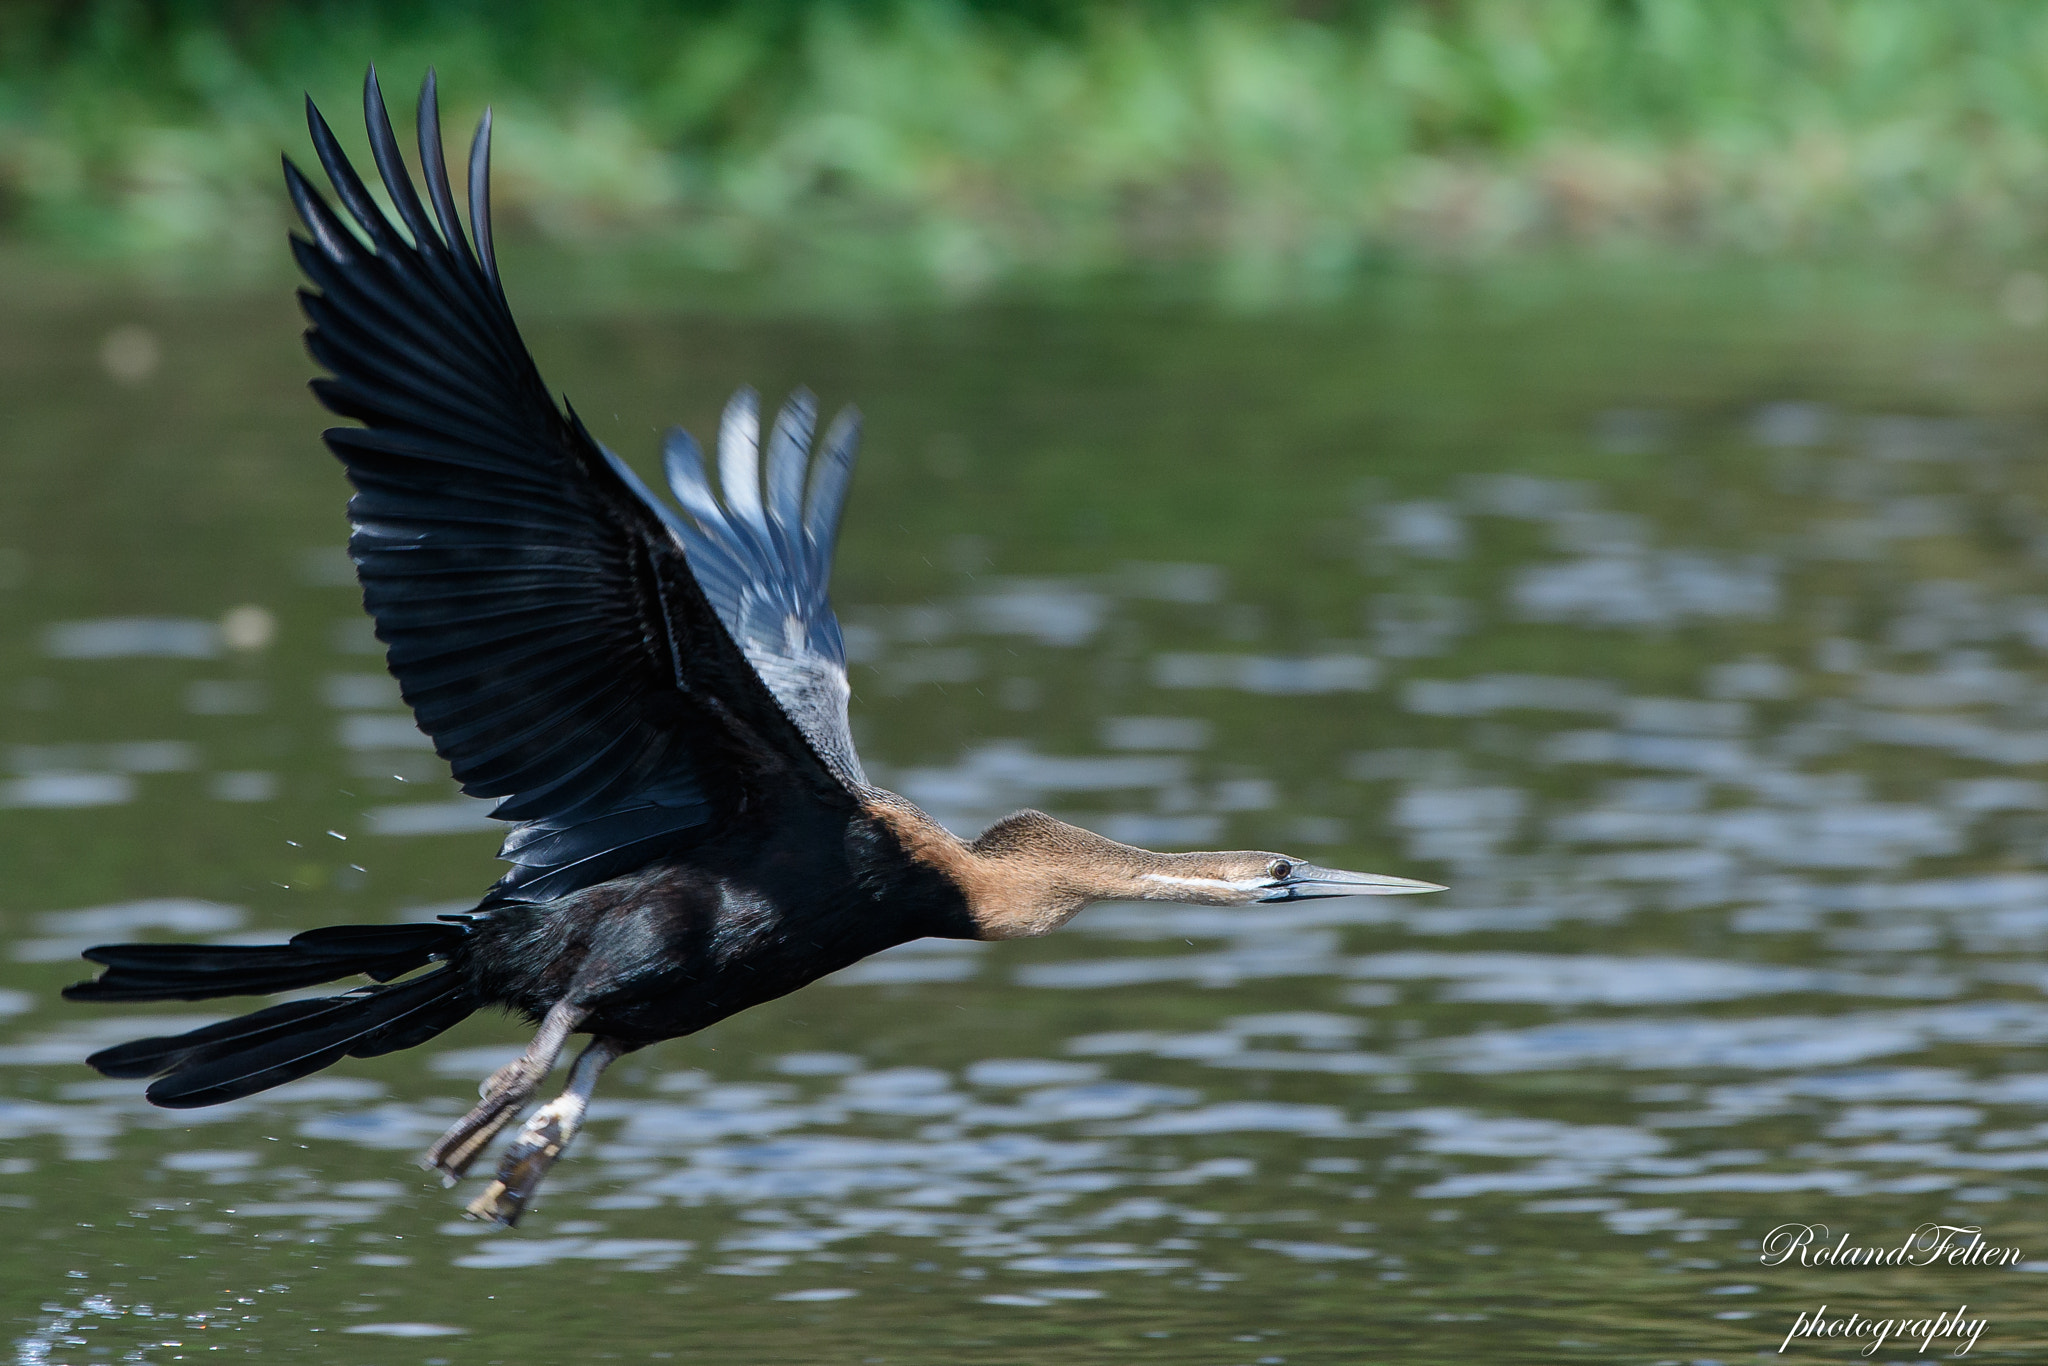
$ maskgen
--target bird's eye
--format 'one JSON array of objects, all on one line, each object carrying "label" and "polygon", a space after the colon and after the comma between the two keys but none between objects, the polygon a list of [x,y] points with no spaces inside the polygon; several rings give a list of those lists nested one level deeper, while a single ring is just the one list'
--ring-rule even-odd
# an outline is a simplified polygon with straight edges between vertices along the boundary
[{"label": "bird's eye", "polygon": [[1275,859],[1270,864],[1268,870],[1269,877],[1275,880],[1283,880],[1292,875],[1294,865],[1286,859]]}]

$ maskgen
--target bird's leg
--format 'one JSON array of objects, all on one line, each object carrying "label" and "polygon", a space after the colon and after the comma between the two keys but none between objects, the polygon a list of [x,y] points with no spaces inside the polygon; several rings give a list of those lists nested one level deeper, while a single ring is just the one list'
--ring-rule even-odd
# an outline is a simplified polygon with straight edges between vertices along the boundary
[{"label": "bird's leg", "polygon": [[587,1015],[587,1010],[564,1001],[551,1008],[524,1054],[493,1073],[480,1087],[481,1102],[450,1129],[420,1158],[422,1167],[440,1172],[445,1186],[456,1185],[476,1157],[523,1108],[555,1063],[568,1036]]},{"label": "bird's leg", "polygon": [[577,1058],[564,1091],[532,1116],[502,1156],[496,1181],[466,1209],[468,1216],[510,1226],[516,1223],[541,1180],[579,1131],[598,1077],[613,1060],[632,1049],[632,1045],[617,1039],[598,1037]]}]

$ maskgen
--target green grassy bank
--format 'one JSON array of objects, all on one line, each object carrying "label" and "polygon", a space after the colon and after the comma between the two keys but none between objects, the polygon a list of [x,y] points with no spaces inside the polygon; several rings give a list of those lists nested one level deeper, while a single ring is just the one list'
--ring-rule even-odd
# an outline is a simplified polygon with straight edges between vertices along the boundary
[{"label": "green grassy bank", "polygon": [[0,236],[68,256],[161,268],[272,270],[284,217],[275,156],[306,145],[297,101],[309,89],[347,126],[364,64],[377,61],[396,105],[409,102],[423,67],[438,66],[452,126],[496,106],[501,212],[517,232],[582,249],[593,240],[692,270],[820,271],[964,293],[1019,276],[1085,276],[1158,265],[1203,271],[1235,290],[1300,289],[1384,258],[1483,257],[1566,245],[1750,253],[2025,251],[2048,235],[2048,5],[2012,0],[1392,0],[1354,4],[778,3],[528,0],[284,4],[247,0],[18,0],[0,10]]}]

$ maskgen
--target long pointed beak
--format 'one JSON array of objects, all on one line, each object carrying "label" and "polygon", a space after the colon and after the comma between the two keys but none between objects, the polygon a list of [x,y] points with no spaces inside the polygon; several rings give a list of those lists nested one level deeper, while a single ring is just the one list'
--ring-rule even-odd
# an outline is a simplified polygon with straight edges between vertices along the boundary
[{"label": "long pointed beak", "polygon": [[1448,890],[1442,885],[1384,875],[1352,872],[1296,863],[1291,874],[1273,889],[1258,899],[1262,902],[1272,902],[1354,895],[1392,895],[1413,894]]}]

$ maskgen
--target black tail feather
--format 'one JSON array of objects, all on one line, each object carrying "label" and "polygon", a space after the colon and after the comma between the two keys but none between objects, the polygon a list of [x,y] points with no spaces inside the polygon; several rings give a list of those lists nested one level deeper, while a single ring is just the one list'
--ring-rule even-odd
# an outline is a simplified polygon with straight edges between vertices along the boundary
[{"label": "black tail feather", "polygon": [[177,1036],[139,1040],[95,1053],[86,1062],[107,1076],[122,1077],[160,1076],[145,1094],[150,1103],[167,1108],[197,1108],[243,1097],[316,1072],[345,1056],[371,1057],[424,1042],[472,1013],[475,1007],[454,970],[444,968],[395,985],[366,987],[336,997],[288,1002]]},{"label": "black tail feather", "polygon": [[460,925],[441,923],[374,926],[336,926],[302,933],[284,945],[234,946],[179,944],[121,944],[91,948],[82,956],[109,969],[98,978],[65,988],[64,998],[79,1001],[205,1000],[223,996],[271,994],[361,974],[386,983],[445,954],[464,938]]},{"label": "black tail feather", "polygon": [[288,1002],[172,1036],[149,1037],[101,1050],[87,1057],[86,1064],[112,1078],[152,1078],[175,1069],[239,1051],[276,1037],[290,1034],[310,1017],[326,1016],[349,998],[342,996]]}]

